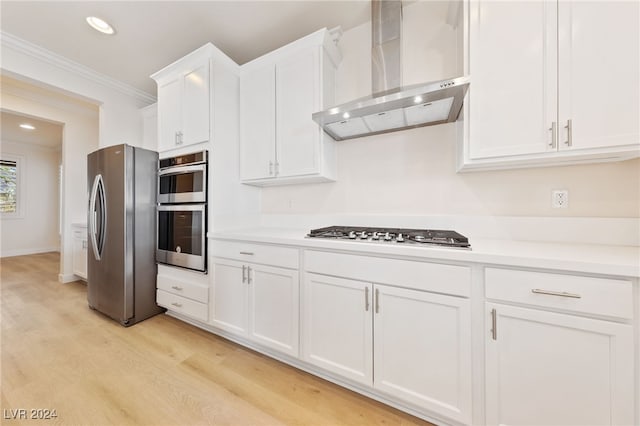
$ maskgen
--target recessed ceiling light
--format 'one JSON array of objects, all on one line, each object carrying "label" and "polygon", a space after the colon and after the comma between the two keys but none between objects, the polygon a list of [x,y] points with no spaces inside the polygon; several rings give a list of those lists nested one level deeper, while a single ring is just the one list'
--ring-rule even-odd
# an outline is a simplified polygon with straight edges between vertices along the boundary
[{"label": "recessed ceiling light", "polygon": [[33,130],[36,128],[33,125],[25,123],[19,125],[20,128],[28,130]]},{"label": "recessed ceiling light", "polygon": [[115,34],[115,30],[110,24],[103,20],[94,16],[90,16],[86,18],[87,23],[93,28],[98,31],[105,34],[111,35]]}]

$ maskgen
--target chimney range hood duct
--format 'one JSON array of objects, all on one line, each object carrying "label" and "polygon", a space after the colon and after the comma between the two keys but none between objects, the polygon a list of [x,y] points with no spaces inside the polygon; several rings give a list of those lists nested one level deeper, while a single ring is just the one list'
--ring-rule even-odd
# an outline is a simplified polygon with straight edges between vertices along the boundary
[{"label": "chimney range hood duct", "polygon": [[469,77],[463,77],[402,87],[401,49],[402,17],[402,6],[400,0],[372,0],[372,95],[319,112],[314,113],[312,117],[334,140],[340,140],[456,121],[459,115],[469,83]]}]

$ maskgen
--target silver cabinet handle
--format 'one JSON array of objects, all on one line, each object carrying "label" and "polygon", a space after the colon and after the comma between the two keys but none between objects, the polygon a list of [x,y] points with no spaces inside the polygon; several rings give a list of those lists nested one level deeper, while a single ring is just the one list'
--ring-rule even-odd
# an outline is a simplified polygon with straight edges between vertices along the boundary
[{"label": "silver cabinet handle", "polygon": [[568,118],[566,126],[563,127],[566,129],[567,129],[567,139],[564,143],[568,146],[572,146],[572,120]]},{"label": "silver cabinet handle", "polygon": [[270,176],[273,175],[273,167],[274,165],[272,161],[270,161],[269,164],[269,174]]},{"label": "silver cabinet handle", "polygon": [[176,145],[181,145],[183,142],[183,135],[182,131],[176,131],[175,142],[176,140]]},{"label": "silver cabinet handle", "polygon": [[245,252],[241,251],[240,253],[239,251],[239,254],[243,255],[247,255],[252,256],[255,254],[252,252]]},{"label": "silver cabinet handle", "polygon": [[252,282],[251,274],[252,270],[250,266],[248,266],[247,269],[247,284],[251,284]]},{"label": "silver cabinet handle", "polygon": [[491,312],[491,319],[492,325],[491,332],[492,338],[493,340],[497,340],[497,313],[496,309],[492,309]]},{"label": "silver cabinet handle", "polygon": [[182,306],[182,304],[174,302],[170,304],[176,307],[181,308]]},{"label": "silver cabinet handle", "polygon": [[275,176],[278,176],[279,172],[279,162],[275,162],[275,170],[274,172]]},{"label": "silver cabinet handle", "polygon": [[246,267],[244,264],[242,267],[242,283],[245,283],[246,281]]},{"label": "silver cabinet handle", "polygon": [[375,313],[379,313],[379,289],[376,289],[375,292]]},{"label": "silver cabinet handle", "polygon": [[369,310],[369,287],[365,287],[365,311],[368,312]]},{"label": "silver cabinet handle", "polygon": [[556,148],[557,140],[557,122],[553,120],[551,127],[547,130],[551,131],[551,141],[548,145],[552,148]]},{"label": "silver cabinet handle", "polygon": [[577,298],[577,299],[581,298],[581,295],[573,293],[552,291],[541,289],[532,289],[531,292],[537,294],[549,295],[562,297],[573,298]]},{"label": "silver cabinet handle", "polygon": [[87,249],[88,247],[87,240],[82,240],[82,249]]},{"label": "silver cabinet handle", "polygon": [[182,287],[176,286],[172,286],[171,288],[178,291],[182,291],[183,289]]}]

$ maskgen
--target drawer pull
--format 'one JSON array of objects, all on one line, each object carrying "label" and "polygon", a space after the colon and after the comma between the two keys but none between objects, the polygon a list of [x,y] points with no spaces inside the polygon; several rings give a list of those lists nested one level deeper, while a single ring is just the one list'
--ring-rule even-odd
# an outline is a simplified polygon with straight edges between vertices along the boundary
[{"label": "drawer pull", "polygon": [[181,308],[182,306],[182,304],[174,302],[170,304],[176,307]]},{"label": "drawer pull", "polygon": [[252,252],[246,252],[242,251],[238,254],[252,256],[255,254]]},{"label": "drawer pull", "polygon": [[574,298],[578,299],[581,298],[581,295],[573,293],[552,291],[540,289],[532,289],[531,292],[536,294],[540,294],[556,296],[563,297]]},{"label": "drawer pull", "polygon": [[178,291],[182,291],[183,289],[182,287],[176,286],[172,286],[171,288]]}]

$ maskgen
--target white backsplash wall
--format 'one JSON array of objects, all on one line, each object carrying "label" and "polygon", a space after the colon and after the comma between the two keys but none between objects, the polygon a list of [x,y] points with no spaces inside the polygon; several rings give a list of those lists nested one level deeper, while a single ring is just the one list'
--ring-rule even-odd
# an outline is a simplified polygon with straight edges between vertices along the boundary
[{"label": "white backsplash wall", "polygon": [[[296,185],[264,188],[262,195],[262,214],[437,215],[593,217],[640,217],[640,160],[611,163],[456,174],[456,129],[454,123],[338,142],[338,181],[333,183]],[[445,24],[448,7],[446,3],[422,1],[404,7],[403,47],[404,84],[410,84],[458,76],[461,62],[457,51],[457,30]],[[336,101],[340,103],[370,94],[370,23],[345,32],[339,44],[344,58],[336,77]],[[551,209],[551,192],[554,188],[569,190],[569,207],[565,209]]]}]

